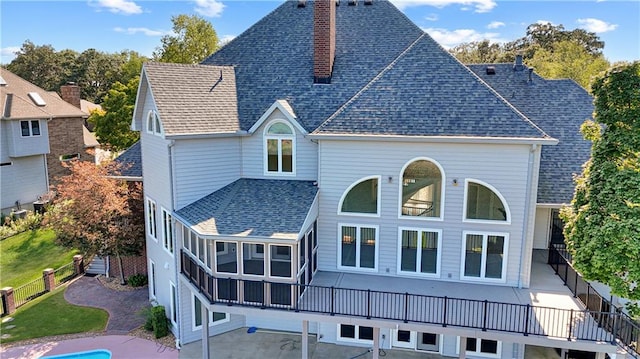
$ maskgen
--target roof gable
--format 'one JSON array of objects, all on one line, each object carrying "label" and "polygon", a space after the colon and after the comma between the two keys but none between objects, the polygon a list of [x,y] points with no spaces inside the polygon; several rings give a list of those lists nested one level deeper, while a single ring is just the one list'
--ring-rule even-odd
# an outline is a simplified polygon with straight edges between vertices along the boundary
[{"label": "roof gable", "polygon": [[283,115],[297,130],[304,134],[308,132],[300,124],[297,120],[297,118],[293,110],[286,100],[277,100],[260,118],[248,131],[251,134],[257,130],[277,111]]},{"label": "roof gable", "polygon": [[[227,133],[234,133],[240,130],[238,119],[234,67],[225,66],[190,65],[161,63],[146,63],[143,68],[143,76],[148,82],[138,91],[147,90],[151,92],[162,127],[164,136],[193,135]],[[134,119],[134,124],[141,120],[143,129],[146,116],[142,112],[143,102],[138,102]]]}]

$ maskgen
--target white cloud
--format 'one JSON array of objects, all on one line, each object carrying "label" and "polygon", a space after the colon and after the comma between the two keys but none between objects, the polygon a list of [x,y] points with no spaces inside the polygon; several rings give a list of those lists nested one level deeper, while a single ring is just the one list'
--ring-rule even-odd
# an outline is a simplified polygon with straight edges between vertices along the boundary
[{"label": "white cloud", "polygon": [[226,45],[228,43],[233,40],[236,36],[237,35],[224,35],[220,37],[218,42],[220,46]]},{"label": "white cloud", "polygon": [[493,21],[487,25],[487,28],[490,29],[496,29],[500,27],[502,27],[506,25],[504,22],[497,21]]},{"label": "white cloud", "polygon": [[133,27],[125,28],[117,27],[113,29],[113,30],[117,32],[124,33],[131,35],[135,35],[136,34],[141,33],[147,36],[162,36],[167,34],[170,33],[169,31],[155,30],[150,29],[142,27]]},{"label": "white cloud", "polygon": [[497,4],[495,0],[391,0],[398,8],[403,9],[408,7],[423,6],[433,6],[438,8],[442,8],[447,6],[456,4],[459,5],[463,5],[465,10],[467,6],[475,7],[475,12],[482,13],[491,11]]},{"label": "white cloud", "polygon": [[220,17],[225,6],[221,1],[215,0],[195,0],[196,6],[194,10],[199,14],[206,17]]},{"label": "white cloud", "polygon": [[598,33],[602,33],[615,30],[619,26],[616,24],[610,24],[602,20],[597,19],[593,18],[585,18],[583,19],[578,19],[577,22],[579,24],[586,30],[590,32]]},{"label": "white cloud", "polygon": [[1,59],[0,63],[4,64],[8,64],[9,63],[16,57],[15,53],[20,51],[21,47],[17,46],[10,46],[8,47],[0,48],[0,55]]},{"label": "white cloud", "polygon": [[482,33],[472,29],[458,29],[450,31],[450,30],[439,28],[427,28],[423,30],[429,34],[435,40],[446,49],[449,49],[463,43],[475,41],[489,40],[492,42],[505,42],[505,40],[500,38],[498,33],[494,33],[490,32]]},{"label": "white cloud", "polygon": [[126,15],[137,14],[142,13],[142,8],[133,1],[125,0],[95,0],[95,1],[89,1],[89,5],[101,8],[105,8],[109,11],[113,13],[122,13]]},{"label": "white cloud", "polygon": [[554,26],[556,25],[552,22],[547,20],[538,20],[537,19],[536,24],[544,25],[545,24],[554,25]]},{"label": "white cloud", "polygon": [[425,20],[432,21],[437,21],[439,18],[437,14],[433,13],[429,14],[429,15],[425,17]]}]

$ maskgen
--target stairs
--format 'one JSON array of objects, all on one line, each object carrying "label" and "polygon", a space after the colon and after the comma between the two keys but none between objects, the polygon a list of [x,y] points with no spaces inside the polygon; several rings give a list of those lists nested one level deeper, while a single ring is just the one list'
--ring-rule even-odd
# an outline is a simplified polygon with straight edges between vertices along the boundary
[{"label": "stairs", "polygon": [[102,274],[100,275],[105,275],[107,270],[106,265],[106,258],[101,257],[97,256],[94,256],[92,260],[89,264],[85,271],[86,274],[95,275]]}]

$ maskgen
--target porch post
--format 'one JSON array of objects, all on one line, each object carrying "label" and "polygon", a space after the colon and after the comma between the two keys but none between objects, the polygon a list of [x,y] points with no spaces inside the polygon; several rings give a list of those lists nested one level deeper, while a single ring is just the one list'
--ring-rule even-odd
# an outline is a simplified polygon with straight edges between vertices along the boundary
[{"label": "porch post", "polygon": [[309,358],[308,354],[309,350],[308,351],[309,342],[308,344],[309,321],[307,320],[303,320],[302,323],[302,356],[301,354],[302,359],[307,359]]},{"label": "porch post", "polygon": [[380,328],[374,326],[373,331],[373,348],[372,359],[379,359],[380,340],[379,335],[380,337]]},{"label": "porch post", "polygon": [[465,337],[460,337],[459,344],[459,349],[458,347],[459,355],[458,359],[465,359],[466,357],[466,346],[467,338]]},{"label": "porch post", "polygon": [[201,336],[202,334],[202,359],[210,359],[209,336],[209,320],[208,310],[204,302],[201,306],[201,313],[202,331]]}]

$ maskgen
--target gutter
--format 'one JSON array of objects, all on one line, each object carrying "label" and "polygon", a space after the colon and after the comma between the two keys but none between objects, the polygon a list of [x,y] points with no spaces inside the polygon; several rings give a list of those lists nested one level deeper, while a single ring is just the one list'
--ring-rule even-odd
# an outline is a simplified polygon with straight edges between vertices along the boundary
[{"label": "gutter", "polygon": [[557,139],[549,137],[545,138],[529,138],[507,137],[486,137],[464,136],[416,136],[394,135],[351,134],[320,134],[316,133],[307,135],[308,138],[317,140],[370,141],[409,142],[407,143],[467,143],[490,144],[528,144],[555,145],[559,142]]}]

